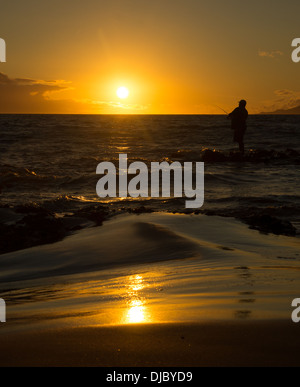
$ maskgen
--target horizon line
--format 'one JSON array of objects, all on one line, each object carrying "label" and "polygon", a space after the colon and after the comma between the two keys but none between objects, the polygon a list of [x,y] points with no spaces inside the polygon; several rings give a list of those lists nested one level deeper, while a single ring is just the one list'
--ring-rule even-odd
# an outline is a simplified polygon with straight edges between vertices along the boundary
[{"label": "horizon line", "polygon": [[[85,115],[106,116],[227,116],[227,114],[215,113],[33,113],[11,112],[6,113],[0,113],[0,116],[7,115],[76,115],[81,116]],[[257,115],[284,115],[295,116],[300,115],[300,113],[287,113],[265,112],[258,113],[248,113],[252,116]]]}]

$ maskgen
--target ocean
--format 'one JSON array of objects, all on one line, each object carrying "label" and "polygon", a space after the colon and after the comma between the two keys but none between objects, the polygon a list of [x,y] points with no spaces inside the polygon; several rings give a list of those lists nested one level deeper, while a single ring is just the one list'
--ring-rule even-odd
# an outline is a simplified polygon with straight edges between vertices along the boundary
[{"label": "ocean", "polygon": [[243,219],[259,215],[263,215],[290,222],[298,234],[300,224],[300,183],[299,179],[300,163],[300,116],[269,116],[259,115],[249,116],[248,127],[245,137],[246,155],[241,158],[232,139],[232,132],[226,116],[196,115],[123,115],[0,115],[0,207],[15,209],[23,205],[23,212],[34,207],[50,211],[60,217],[69,216],[79,210],[93,208],[101,203],[109,213],[139,208],[149,211],[167,211],[180,212],[184,211],[184,201],[178,198],[134,199],[100,199],[96,193],[96,185],[99,178],[96,174],[96,166],[103,161],[111,161],[118,165],[119,154],[127,154],[129,163],[137,160],[145,162],[205,161],[205,199],[201,212],[224,216],[231,216]]}]

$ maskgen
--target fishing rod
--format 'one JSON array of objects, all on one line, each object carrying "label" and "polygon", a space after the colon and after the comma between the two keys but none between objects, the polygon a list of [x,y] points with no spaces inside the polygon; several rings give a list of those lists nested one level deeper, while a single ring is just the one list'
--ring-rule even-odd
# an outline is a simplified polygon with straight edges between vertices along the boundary
[{"label": "fishing rod", "polygon": [[217,105],[213,105],[217,107],[221,110],[226,113],[226,115],[230,114],[227,112],[222,108]]}]

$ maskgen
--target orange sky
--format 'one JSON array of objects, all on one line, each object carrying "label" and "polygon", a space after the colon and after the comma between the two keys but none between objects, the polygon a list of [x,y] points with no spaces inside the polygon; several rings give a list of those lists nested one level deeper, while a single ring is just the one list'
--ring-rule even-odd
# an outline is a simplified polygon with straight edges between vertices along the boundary
[{"label": "orange sky", "polygon": [[[217,105],[228,111],[234,107],[239,99],[247,98],[249,113],[300,106],[300,63],[296,64],[291,61],[291,41],[300,35],[299,23],[300,5],[298,0],[273,0],[245,2],[238,0],[154,0],[150,1],[138,0],[50,0],[27,0],[23,2],[12,0],[1,5],[0,24],[0,37],[5,39],[7,47],[7,63],[0,63],[0,113],[123,113],[160,114],[222,114]],[[131,93],[126,100],[120,100],[115,93],[119,86],[127,86]]]}]

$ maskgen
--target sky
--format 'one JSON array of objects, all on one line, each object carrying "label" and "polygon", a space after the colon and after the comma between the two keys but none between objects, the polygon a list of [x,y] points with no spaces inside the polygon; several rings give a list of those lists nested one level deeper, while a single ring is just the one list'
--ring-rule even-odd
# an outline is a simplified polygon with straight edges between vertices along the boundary
[{"label": "sky", "polygon": [[[249,114],[290,108],[300,105],[300,63],[294,63],[291,58],[293,38],[300,38],[300,0],[253,0],[248,2],[240,0],[67,0],[12,0],[8,1],[0,0],[0,37],[6,42],[6,62],[0,63],[0,113],[67,113],[90,114],[223,114],[222,110],[231,111],[240,99],[247,99]],[[122,85],[130,91],[127,99],[120,99],[115,92]]]}]

